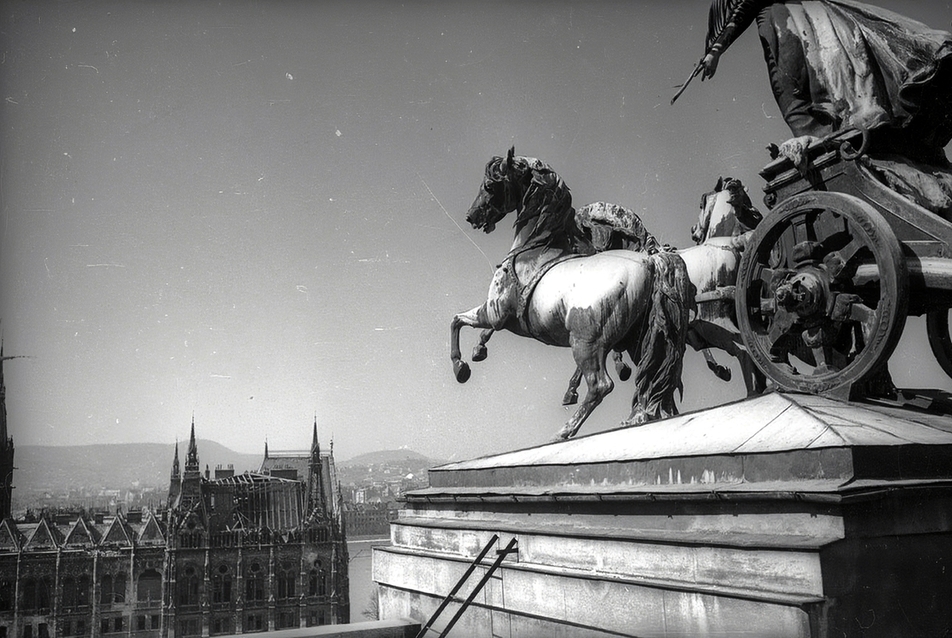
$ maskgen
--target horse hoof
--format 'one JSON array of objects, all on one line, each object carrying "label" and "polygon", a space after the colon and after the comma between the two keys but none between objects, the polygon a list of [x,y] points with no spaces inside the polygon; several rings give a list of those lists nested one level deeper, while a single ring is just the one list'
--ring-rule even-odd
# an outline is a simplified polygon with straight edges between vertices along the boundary
[{"label": "horse hoof", "polygon": [[645,425],[651,420],[648,414],[642,409],[636,408],[627,419],[621,422],[621,427],[637,427]]},{"label": "horse hoof", "polygon": [[487,359],[488,351],[485,345],[478,345],[474,347],[472,355],[472,360],[475,362],[479,362]]},{"label": "horse hoof", "polygon": [[577,392],[572,392],[570,391],[565,394],[562,401],[562,405],[565,406],[575,405],[578,400],[578,396]]},{"label": "horse hoof", "polygon": [[454,365],[454,369],[456,380],[460,383],[464,383],[469,380],[471,373],[470,367],[467,363],[463,362],[459,362]]},{"label": "horse hoof", "polygon": [[616,370],[620,380],[623,382],[628,381],[631,376],[632,372],[631,367],[626,364],[621,364],[617,366]]},{"label": "horse hoof", "polygon": [[566,441],[572,438],[577,433],[579,426],[573,427],[569,424],[565,424],[556,434],[552,441],[557,442],[562,441]]}]

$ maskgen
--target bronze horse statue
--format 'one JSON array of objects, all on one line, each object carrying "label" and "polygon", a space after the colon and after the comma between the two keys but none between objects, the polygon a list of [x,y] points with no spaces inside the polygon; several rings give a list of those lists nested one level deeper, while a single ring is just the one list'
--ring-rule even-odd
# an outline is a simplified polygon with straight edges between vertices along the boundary
[{"label": "bronze horse statue", "polygon": [[533,158],[516,157],[512,148],[506,157],[495,157],[486,165],[484,181],[466,219],[474,228],[490,232],[509,212],[516,212],[514,241],[508,255],[493,276],[486,303],[453,317],[451,324],[451,359],[457,380],[464,383],[470,376],[469,365],[461,360],[459,337],[461,326],[497,330],[503,329],[556,346],[569,347],[588,388],[585,399],[557,435],[563,439],[574,436],[588,416],[614,387],[605,365],[610,350],[625,350],[636,364],[635,377],[636,390],[630,415],[625,424],[637,424],[677,414],[674,395],[680,388],[681,368],[692,298],[685,264],[675,253],[614,250],[587,254],[576,247],[584,244],[585,231],[578,225],[568,189],[553,170]]},{"label": "bronze horse statue", "polygon": [[702,195],[698,223],[691,228],[695,246],[677,251],[687,266],[690,279],[695,288],[696,316],[692,319],[687,341],[692,348],[702,351],[709,368],[721,379],[730,380],[731,370],[715,362],[710,349],[717,347],[738,359],[748,396],[760,394],[766,389],[766,378],[754,364],[742,341],[736,319],[734,296],[738,268],[747,239],[753,230],[762,220],[762,215],[753,205],[740,179],[718,178],[714,190]]},{"label": "bronze horse statue", "polygon": [[[580,231],[569,236],[572,252],[586,255],[616,249],[643,251],[654,253],[662,249],[661,244],[644,226],[639,216],[629,209],[615,204],[599,201],[584,206],[574,211],[576,224]],[[524,158],[533,170],[552,175],[551,179],[538,183],[539,187],[547,186],[570,193],[567,186],[548,165],[535,158]],[[494,333],[494,329],[486,329],[481,332],[472,354],[472,361],[477,362],[485,360],[488,355],[487,343]],[[577,368],[563,401],[563,405],[574,405],[578,400],[577,390],[581,382],[581,372]],[[612,354],[619,379],[624,382],[630,378],[631,368],[624,362],[621,351],[613,349]]]},{"label": "bronze horse statue", "polygon": [[[753,205],[740,179],[718,178],[714,190],[702,194],[698,221],[690,230],[696,246],[676,250],[685,262],[692,285],[697,312],[692,317],[686,339],[687,344],[702,354],[709,369],[721,380],[731,381],[731,369],[717,362],[712,352],[714,348],[723,350],[738,360],[748,396],[760,394],[766,389],[766,378],[754,364],[741,339],[734,308],[734,296],[737,271],[747,238],[762,219],[762,215]],[[581,371],[577,370],[570,381],[562,403],[566,405],[574,404],[578,397],[577,390],[581,381]],[[616,367],[620,369],[621,363],[616,361]]]}]

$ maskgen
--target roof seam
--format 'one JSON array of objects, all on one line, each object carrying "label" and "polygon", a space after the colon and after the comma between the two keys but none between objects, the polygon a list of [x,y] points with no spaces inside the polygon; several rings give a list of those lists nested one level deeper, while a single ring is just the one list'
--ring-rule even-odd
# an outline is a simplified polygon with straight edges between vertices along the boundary
[{"label": "roof seam", "polygon": [[788,403],[783,409],[755,432],[737,446],[732,449],[731,453],[736,453],[766,428],[770,426],[775,421],[792,408],[793,403]]}]

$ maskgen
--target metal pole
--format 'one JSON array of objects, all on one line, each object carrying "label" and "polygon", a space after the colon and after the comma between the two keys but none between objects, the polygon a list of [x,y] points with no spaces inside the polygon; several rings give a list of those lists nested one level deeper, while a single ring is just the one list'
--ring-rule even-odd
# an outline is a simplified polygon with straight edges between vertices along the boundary
[{"label": "metal pole", "polygon": [[445,638],[456,623],[465,611],[485,585],[508,554],[518,551],[515,547],[517,543],[517,539],[513,537],[505,549],[497,552],[497,557],[493,564],[457,611],[453,618],[448,623],[440,635],[440,638]]},{"label": "metal pole", "polygon": [[436,611],[432,614],[430,618],[420,630],[416,638],[422,638],[436,619],[445,609],[459,590],[492,547],[499,539],[498,535],[494,534],[490,540],[477,556],[451,591],[444,599]]}]

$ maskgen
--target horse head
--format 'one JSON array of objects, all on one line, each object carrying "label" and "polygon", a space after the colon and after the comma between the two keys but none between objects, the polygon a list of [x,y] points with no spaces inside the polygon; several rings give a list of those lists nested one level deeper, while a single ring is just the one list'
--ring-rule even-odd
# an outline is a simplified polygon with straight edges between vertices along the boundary
[{"label": "horse head", "polygon": [[466,220],[477,230],[481,229],[488,233],[492,232],[499,221],[508,214],[521,206],[527,177],[531,179],[529,165],[524,158],[514,156],[514,147],[512,147],[505,158],[496,156],[486,164],[484,178],[477,195],[466,216]]},{"label": "horse head", "polygon": [[702,195],[698,223],[691,228],[692,239],[699,244],[713,237],[730,237],[740,235],[755,228],[762,220],[762,215],[753,205],[742,182],[738,179],[719,177],[714,190]]}]

